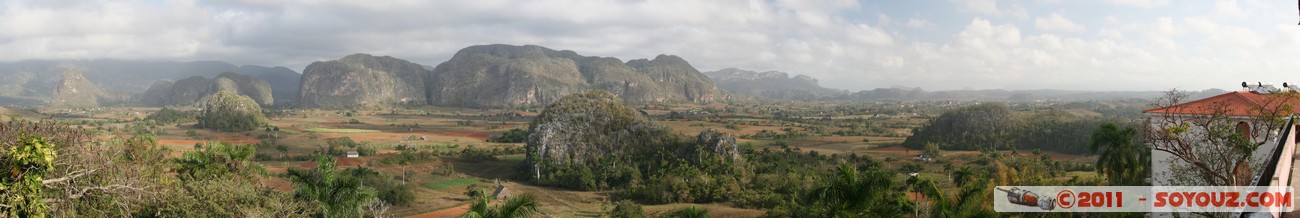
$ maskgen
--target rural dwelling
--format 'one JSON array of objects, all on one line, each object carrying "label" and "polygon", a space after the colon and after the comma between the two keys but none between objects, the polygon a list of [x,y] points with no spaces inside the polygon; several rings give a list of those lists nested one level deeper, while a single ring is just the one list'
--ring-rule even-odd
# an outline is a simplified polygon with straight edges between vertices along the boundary
[{"label": "rural dwelling", "polygon": [[511,195],[507,187],[503,184],[498,181],[497,180],[497,185],[495,186],[491,195],[492,199],[496,199],[498,200],[505,199],[511,197]]},{"label": "rural dwelling", "polygon": [[357,158],[359,157],[359,153],[356,151],[347,151],[346,156],[348,158]]},{"label": "rural dwelling", "polygon": [[[1157,108],[1142,111],[1147,117],[1143,131],[1146,145],[1151,149],[1151,162],[1149,183],[1153,186],[1186,186],[1209,185],[1236,186],[1291,186],[1292,161],[1295,157],[1295,118],[1300,108],[1300,94],[1293,89],[1300,89],[1294,84],[1283,90],[1264,83],[1249,84],[1243,83],[1243,90],[1230,92],[1198,100],[1162,99]],[[1173,217],[1168,213],[1155,213],[1153,217]],[[1275,212],[1265,215],[1280,216],[1280,212]],[[1207,176],[1201,172],[1218,172],[1207,174],[1219,176]],[[1221,157],[1244,157],[1240,158],[1225,158]]]}]

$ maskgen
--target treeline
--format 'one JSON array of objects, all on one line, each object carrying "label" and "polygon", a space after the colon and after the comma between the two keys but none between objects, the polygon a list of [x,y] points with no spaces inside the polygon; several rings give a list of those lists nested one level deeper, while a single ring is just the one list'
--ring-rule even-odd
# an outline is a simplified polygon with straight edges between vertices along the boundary
[{"label": "treeline", "polygon": [[1058,109],[1018,112],[1000,103],[983,103],[946,112],[931,121],[926,125],[913,129],[913,134],[904,141],[903,146],[913,149],[922,149],[927,144],[937,144],[940,148],[948,150],[992,150],[1021,149],[1051,151],[1072,154],[1089,154],[1090,134],[1105,123],[1115,123],[1125,126],[1137,125],[1129,119],[1113,117],[1082,116]]}]

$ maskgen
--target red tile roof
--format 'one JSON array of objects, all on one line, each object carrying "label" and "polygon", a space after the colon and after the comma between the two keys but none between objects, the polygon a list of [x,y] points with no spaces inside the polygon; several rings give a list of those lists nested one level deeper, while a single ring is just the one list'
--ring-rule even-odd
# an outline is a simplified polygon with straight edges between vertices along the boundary
[{"label": "red tile roof", "polygon": [[1275,108],[1280,105],[1291,105],[1292,111],[1300,111],[1300,95],[1289,91],[1283,94],[1263,94],[1251,91],[1235,91],[1224,94],[1171,106],[1145,110],[1142,113],[1194,114],[1200,114],[1204,115],[1213,114],[1218,110],[1222,109],[1224,114],[1235,116],[1255,116],[1259,115],[1259,109],[1264,108]]}]

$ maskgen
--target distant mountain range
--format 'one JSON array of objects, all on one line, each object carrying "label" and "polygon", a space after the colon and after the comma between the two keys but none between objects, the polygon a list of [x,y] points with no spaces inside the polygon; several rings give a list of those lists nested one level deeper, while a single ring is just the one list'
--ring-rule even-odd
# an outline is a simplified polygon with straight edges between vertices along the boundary
[{"label": "distant mountain range", "polygon": [[37,99],[48,99],[52,97],[69,69],[75,69],[102,92],[117,95],[139,95],[147,90],[158,81],[178,81],[190,77],[199,76],[213,78],[224,72],[231,72],[250,76],[269,83],[275,99],[292,102],[296,97],[300,75],[295,71],[282,67],[269,67],[249,65],[239,66],[219,61],[196,61],[188,62],[166,61],[96,60],[29,60],[14,62],[0,62],[0,78],[6,78],[0,81],[0,104],[31,104]]},{"label": "distant mountain range", "polygon": [[628,103],[703,103],[714,101],[720,95],[715,84],[680,57],[662,54],[652,59],[637,59],[624,62],[616,58],[583,56],[571,51],[560,51],[538,46],[480,45],[465,48],[457,52],[451,59],[432,68],[396,58],[385,56],[379,57],[366,54],[353,54],[338,60],[311,63],[304,71],[298,106],[307,107],[342,108],[371,107],[401,104],[481,108],[505,108],[525,106],[543,106],[566,95],[593,89],[610,91]]},{"label": "distant mountain range", "polygon": [[707,76],[717,82],[718,86],[732,94],[734,98],[779,99],[790,99],[807,100],[831,98],[849,94],[845,91],[821,87],[816,79],[803,75],[791,77],[787,73],[776,71],[758,72],[733,68],[728,68],[723,70],[704,72]]},{"label": "distant mountain range", "polygon": [[[853,92],[821,87],[813,77],[776,71],[759,72],[732,68],[702,73],[681,57],[661,54],[651,59],[634,59],[625,62],[616,58],[584,56],[572,51],[529,45],[520,46],[495,44],[470,46],[460,50],[449,60],[433,67],[393,57],[355,54],[336,60],[311,63],[301,75],[289,68],[248,65],[238,66],[226,62],[212,61],[42,60],[0,63],[0,104],[49,105],[75,107],[106,105],[189,105],[218,90],[226,90],[249,96],[260,104],[320,108],[384,107],[398,105],[428,105],[479,108],[507,108],[545,105],[567,94],[593,90],[606,90],[628,103],[705,103],[723,100],[748,100],[928,101],[933,100],[1021,101],[1053,100],[1154,99],[1163,96],[1161,91],[1107,92],[1050,90],[964,90],[928,91],[917,88],[881,88]],[[1225,90],[1208,90],[1194,93],[1192,98],[1221,94]]]}]

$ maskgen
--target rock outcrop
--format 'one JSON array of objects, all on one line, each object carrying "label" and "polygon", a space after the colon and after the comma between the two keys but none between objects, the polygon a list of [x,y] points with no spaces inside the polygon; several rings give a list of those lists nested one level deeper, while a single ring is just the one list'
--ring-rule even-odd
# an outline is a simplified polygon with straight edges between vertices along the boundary
[{"label": "rock outcrop", "polygon": [[[302,107],[337,108],[380,107],[402,104],[424,104],[426,100],[425,77],[428,73],[423,66],[408,61],[387,56],[374,56],[367,54],[355,54],[333,61],[315,62],[307,66],[302,76],[297,104]],[[490,93],[496,91],[489,89],[479,89],[474,92]]]},{"label": "rock outcrop", "polygon": [[229,132],[246,131],[256,129],[265,122],[265,118],[258,103],[249,97],[232,92],[224,91],[218,91],[211,95],[204,97],[199,106],[204,110],[198,119],[197,127],[217,130]]},{"label": "rock outcrop", "polygon": [[[571,186],[567,184],[552,184],[565,180],[556,178],[570,177],[573,169],[588,169],[592,172],[612,172],[616,166],[607,166],[608,161],[628,163],[656,160],[640,158],[649,156],[672,159],[686,159],[692,163],[716,160],[735,160],[739,158],[735,137],[718,131],[705,131],[693,139],[679,135],[667,128],[652,122],[624,104],[623,100],[606,91],[596,90],[565,96],[549,106],[531,122],[527,144],[526,164],[532,177],[542,184]],[[590,186],[576,186],[580,188],[590,188]]]},{"label": "rock outcrop", "polygon": [[52,95],[50,105],[56,107],[95,107],[100,106],[99,101],[101,93],[98,87],[92,83],[82,74],[80,70],[74,69],[68,69],[64,74],[62,79]]},{"label": "rock outcrop", "polygon": [[717,82],[718,86],[734,95],[738,95],[766,99],[796,99],[803,100],[836,97],[848,94],[844,91],[820,87],[816,79],[803,75],[791,77],[787,73],[776,71],[758,72],[731,68],[721,70],[702,73]]},{"label": "rock outcrop", "polygon": [[212,79],[208,79],[201,76],[188,77],[175,82],[161,81],[156,82],[141,96],[140,103],[149,106],[182,105],[192,105],[198,103],[202,99],[219,91],[227,91],[250,97],[257,103],[264,106],[272,105],[275,101],[272,92],[271,86],[265,81],[250,76],[229,72],[224,72]]},{"label": "rock outcrop", "polygon": [[679,56],[661,55],[652,60],[640,59],[623,62],[619,59],[582,56],[572,51],[558,51],[539,46],[479,45],[462,49],[448,61],[438,65],[427,77],[429,104],[443,106],[466,107],[513,107],[527,105],[545,105],[565,95],[591,89],[610,91],[628,103],[676,102],[689,103],[705,103],[715,100],[719,94],[715,84]]},{"label": "rock outcrop", "polygon": [[[233,91],[241,95],[248,96],[261,105],[271,105],[275,103],[271,85],[266,81],[250,76],[229,72],[225,72],[214,78],[213,85],[210,89],[227,90]],[[215,94],[215,90],[210,92]]]},{"label": "rock outcrop", "polygon": [[55,90],[51,95],[50,106],[57,107],[97,107],[102,105],[119,103],[130,97],[116,95],[103,91],[85,77],[79,69],[67,69],[62,79]]}]

